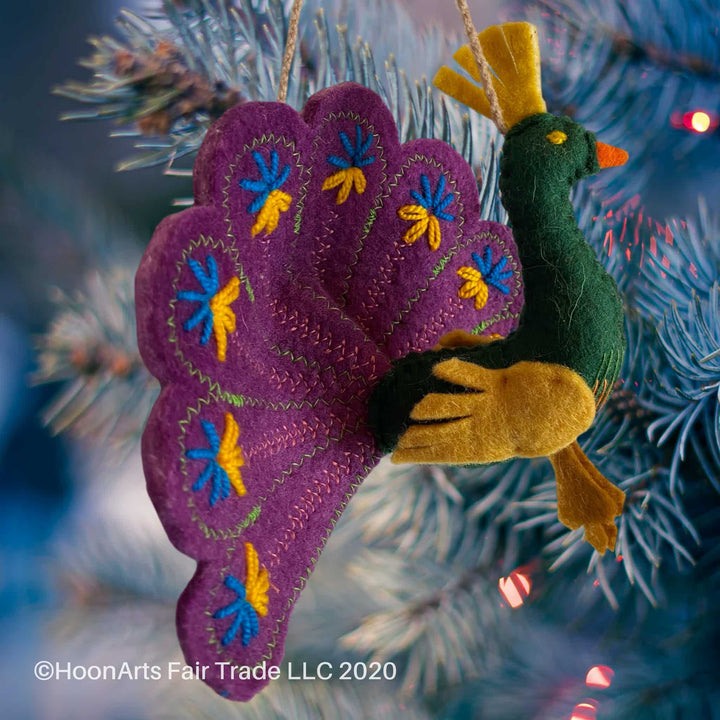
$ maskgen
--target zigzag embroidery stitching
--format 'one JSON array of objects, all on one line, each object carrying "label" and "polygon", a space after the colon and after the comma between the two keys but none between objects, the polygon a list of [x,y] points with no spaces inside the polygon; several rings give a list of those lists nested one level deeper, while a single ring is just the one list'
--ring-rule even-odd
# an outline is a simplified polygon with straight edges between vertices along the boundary
[{"label": "zigzag embroidery stitching", "polygon": [[499,236],[493,236],[495,241],[499,244],[503,252],[504,257],[509,257],[513,273],[514,286],[507,301],[501,310],[488,319],[479,324],[472,329],[471,334],[480,334],[488,327],[493,324],[500,321],[510,319],[519,319],[522,310],[514,313],[510,313],[510,307],[515,298],[519,295],[521,286],[521,275],[515,259],[507,250],[504,240]]},{"label": "zigzag embroidery stitching", "polygon": [[[339,518],[357,489],[373,466],[363,464],[363,473],[355,475],[355,482],[351,482],[349,489],[334,511],[334,515],[312,557],[310,565],[306,566],[304,573],[299,576],[295,583],[293,595],[288,598],[281,616],[275,621],[275,625],[271,632],[271,640],[267,643],[265,652],[257,662],[255,666],[272,659],[272,652],[277,643],[277,639],[280,629],[290,610],[297,600],[313,570],[315,564]],[[220,569],[218,585],[210,590],[208,604],[204,613],[209,616],[213,613],[209,609],[215,596],[231,566],[231,558],[235,548],[229,547],[226,552],[226,565]],[[224,654],[224,648],[218,640],[214,626],[211,624],[205,628],[208,633],[208,645],[215,646],[218,655]],[[233,667],[242,668],[239,664],[232,662]]]},{"label": "zigzag embroidery stitching", "polygon": [[339,187],[336,199],[336,205],[344,204],[348,199],[353,187],[358,195],[362,195],[365,191],[367,182],[362,168],[375,162],[376,157],[372,155],[365,157],[375,137],[371,132],[364,140],[361,125],[355,124],[355,141],[354,146],[344,132],[339,130],[338,134],[347,157],[345,158],[332,154],[327,155],[327,162],[335,167],[336,171],[327,177],[322,186],[323,191]]},{"label": "zigzag embroidery stitching", "polygon": [[465,281],[458,290],[458,296],[463,299],[475,298],[474,305],[477,310],[484,308],[489,296],[489,290],[491,286],[506,296],[511,293],[506,281],[513,276],[513,271],[504,269],[507,264],[507,257],[503,254],[498,262],[493,264],[492,249],[489,245],[485,245],[482,258],[478,253],[472,253],[472,259],[478,269],[468,266],[463,266],[456,273]]},{"label": "zigzag embroidery stitching", "polygon": [[[391,197],[393,189],[397,187],[400,181],[413,163],[423,161],[430,167],[438,168],[442,174],[446,176],[449,182],[456,188],[455,182],[449,179],[443,165],[434,159],[422,154],[416,153],[405,161],[393,180],[388,186],[385,192],[379,198],[371,213],[376,218],[378,213],[384,206],[384,201]],[[341,298],[341,306],[346,304],[351,281],[354,276],[354,270],[359,262],[361,253],[365,246],[364,242],[374,226],[374,220],[369,225],[360,240],[360,247],[355,253],[354,259],[348,268],[348,273],[344,281],[347,287]],[[464,205],[461,200],[459,192],[455,190],[453,194],[456,198],[458,206],[457,219],[457,233],[454,240],[460,239],[465,222],[464,215]],[[389,270],[381,265],[377,267],[379,273]],[[392,263],[392,256],[388,253],[386,260]],[[397,244],[394,249],[397,250]]]},{"label": "zigzag embroidery stitching", "polygon": [[[320,423],[320,428],[325,428],[326,432],[317,433],[326,440],[323,444],[315,444],[310,452],[303,453],[297,462],[293,461],[279,476],[274,478],[267,494],[258,496],[255,504],[243,519],[233,528],[222,529],[209,527],[200,516],[190,489],[186,455],[188,450],[186,442],[187,430],[194,416],[198,416],[203,405],[208,406],[218,403],[220,398],[211,392],[204,398],[199,398],[196,405],[187,408],[186,416],[178,422],[180,430],[177,440],[180,448],[180,470],[185,479],[184,489],[187,497],[187,504],[191,511],[191,521],[197,525],[206,538],[221,541],[233,540],[239,537],[245,529],[253,525],[261,513],[263,504],[288,477],[292,476],[294,472],[302,467],[306,460],[314,458],[318,453],[327,450],[332,443],[337,443],[347,436],[356,433],[363,423],[359,418],[354,425],[346,426],[343,421],[338,423],[342,429],[335,438],[331,435],[329,426]],[[346,403],[336,402],[341,406],[351,405],[356,400],[361,400],[360,394],[356,393]],[[252,451],[246,447],[244,451],[248,454]]]},{"label": "zigzag embroidery stitching", "polygon": [[403,234],[402,241],[408,244],[414,244],[416,240],[427,233],[429,247],[433,252],[439,249],[442,237],[439,219],[449,222],[454,221],[455,216],[446,211],[453,200],[453,192],[445,194],[446,179],[444,174],[439,175],[436,190],[432,191],[429,177],[422,173],[420,177],[422,195],[415,190],[411,190],[410,194],[417,204],[402,205],[396,213],[400,219],[412,222],[414,224]]},{"label": "zigzag embroidery stitching", "polygon": [[278,226],[281,214],[288,211],[293,198],[287,193],[280,190],[287,180],[290,174],[290,166],[286,163],[281,170],[279,164],[279,157],[276,149],[271,149],[268,167],[263,156],[258,150],[252,151],[252,156],[261,177],[257,178],[242,178],[239,182],[240,187],[255,194],[255,197],[247,208],[249,214],[257,213],[256,221],[251,230],[251,234],[254,238],[258,233],[264,230],[266,235],[271,234]]},{"label": "zigzag embroidery stitching", "polygon": [[[197,302],[201,302],[200,309],[204,310],[205,295],[195,297],[195,292],[179,291],[178,287],[183,269],[188,264],[192,267],[191,260],[200,271],[203,267],[189,256],[194,250],[203,247],[215,250],[220,250],[230,256],[236,270],[236,276],[208,302],[210,321],[209,327],[206,314],[205,325],[200,342],[214,328],[215,322],[214,315],[218,315],[218,326],[215,332],[218,359],[224,362],[227,345],[227,332],[234,332],[234,314],[229,306],[238,296],[235,291],[239,292],[240,282],[244,284],[249,296],[253,293],[239,260],[238,251],[234,248],[227,248],[221,240],[215,240],[209,236],[199,235],[198,240],[192,240],[182,253],[176,264],[176,274],[171,287],[173,295],[169,303],[170,313],[166,322],[170,329],[168,341],[174,348],[174,354],[189,371],[190,376],[198,376],[201,382],[206,382],[212,386],[212,381],[186,358],[180,346],[175,319],[176,307],[179,301],[193,299]],[[193,317],[184,324],[185,331],[193,328],[188,326]],[[210,290],[212,278],[206,278]],[[217,272],[216,263],[213,257],[212,264]],[[200,279],[193,268],[196,279]],[[197,323],[203,318],[198,316]],[[206,259],[208,266],[210,261]]]},{"label": "zigzag embroidery stitching", "polygon": [[252,143],[244,146],[242,152],[237,154],[233,162],[229,163],[225,179],[225,184],[222,190],[223,199],[221,205],[224,211],[224,221],[228,227],[226,233],[234,245],[238,243],[234,234],[233,223],[230,213],[230,191],[233,186],[233,175],[236,168],[246,154],[253,151],[258,147],[272,143],[290,149],[300,178],[304,178],[296,202],[296,211],[294,219],[294,228],[295,236],[299,233],[301,226],[305,200],[307,193],[307,186],[310,179],[308,169],[301,161],[300,155],[293,140],[288,140],[283,136],[277,137],[272,133],[268,133],[254,139]]},{"label": "zigzag embroidery stitching", "polygon": [[[381,205],[382,189],[387,181],[388,177],[386,173],[387,163],[384,156],[384,147],[381,143],[380,135],[376,133],[373,125],[365,118],[354,112],[341,111],[328,114],[322,121],[317,130],[317,134],[314,141],[313,160],[313,166],[318,160],[318,148],[321,132],[331,121],[342,120],[348,120],[358,123],[376,138],[376,151],[379,162],[382,167],[378,193],[363,228],[363,233],[358,240],[359,246],[352,250],[353,259],[348,267],[348,273],[353,264],[355,264],[364,246],[364,241],[371,229],[377,216],[377,206]],[[338,299],[338,307],[345,307],[349,288],[348,282],[351,276],[349,273],[342,283],[343,289]],[[318,261],[322,258],[316,254],[312,265],[317,271],[322,272],[318,267]]]},{"label": "zigzag embroidery stitching", "polygon": [[246,490],[241,477],[240,468],[244,463],[241,449],[237,442],[240,432],[239,427],[230,413],[226,413],[224,418],[225,424],[222,441],[219,437],[214,424],[206,420],[200,420],[209,447],[194,448],[187,450],[185,454],[187,458],[195,460],[204,460],[206,464],[196,481],[192,486],[192,491],[197,492],[203,489],[210,479],[212,488],[209,498],[210,507],[214,507],[218,499],[225,500],[230,496],[230,486],[234,488],[238,496],[246,495]]},{"label": "zigzag embroidery stitching", "polygon": [[200,345],[206,346],[212,332],[214,332],[216,343],[216,353],[219,361],[224,362],[226,358],[227,336],[236,330],[236,317],[230,305],[238,298],[240,281],[238,277],[232,277],[224,287],[220,290],[217,263],[210,253],[206,258],[205,269],[196,259],[188,258],[187,262],[203,292],[192,290],[177,291],[176,300],[198,303],[195,312],[183,324],[183,329],[190,333],[198,324],[203,323],[203,328],[200,338]]}]

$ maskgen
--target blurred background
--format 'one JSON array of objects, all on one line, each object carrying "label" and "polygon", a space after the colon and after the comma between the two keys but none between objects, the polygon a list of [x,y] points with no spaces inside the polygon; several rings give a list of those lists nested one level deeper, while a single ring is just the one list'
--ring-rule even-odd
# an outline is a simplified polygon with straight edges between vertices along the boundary
[{"label": "blurred background", "polygon": [[[570,114],[610,143],[630,150],[631,163],[577,191],[578,221],[623,291],[628,317],[629,351],[619,388],[582,446],[606,476],[629,493],[616,555],[601,558],[556,522],[553,477],[543,463],[519,461],[479,471],[380,467],[365,483],[334,534],[296,610],[294,627],[322,629],[289,636],[288,657],[302,659],[393,659],[400,669],[398,679],[369,693],[363,683],[276,683],[247,707],[226,703],[199,682],[38,682],[31,673],[35,661],[48,658],[88,664],[162,662],[181,657],[174,630],[174,605],[194,566],[167,542],[145,491],[137,443],[157,389],[136,354],[133,296],[133,273],[156,224],[190,197],[192,158],[210,121],[239,99],[273,99],[280,58],[267,37],[284,37],[286,6],[281,0],[173,0],[146,2],[7,0],[0,25],[0,689],[4,716],[11,719],[291,717],[548,718],[720,718],[718,661],[720,420],[720,234],[715,200],[720,186],[720,10],[712,0],[552,0],[470,2],[477,27],[526,18],[540,27],[545,95],[551,111]],[[419,135],[449,138],[484,178],[496,162],[502,143],[489,124],[450,103],[443,127],[440,95],[426,83],[462,42],[455,2],[307,0],[302,19],[300,58],[292,78],[290,102],[297,107],[326,81],[315,71],[324,52],[338,82],[347,76],[340,50],[346,40],[360,69],[352,78],[382,93],[399,83],[400,100],[394,109],[405,140]],[[240,9],[230,48],[221,46],[221,3]],[[485,217],[505,222],[494,187]],[[257,67],[252,44],[263,43],[269,71]],[[330,581],[340,573],[348,590],[332,593]],[[170,61],[156,51],[164,42],[176,49]],[[378,75],[361,69],[371,56]]]}]

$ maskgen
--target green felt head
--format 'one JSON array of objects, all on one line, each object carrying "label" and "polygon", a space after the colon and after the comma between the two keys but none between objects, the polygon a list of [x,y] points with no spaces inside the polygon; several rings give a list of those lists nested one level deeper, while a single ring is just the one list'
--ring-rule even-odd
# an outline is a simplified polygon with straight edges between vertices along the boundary
[{"label": "green felt head", "polygon": [[538,195],[563,194],[566,198],[569,187],[584,178],[597,172],[600,168],[596,147],[596,136],[578,123],[565,116],[558,116],[547,113],[539,113],[526,118],[514,126],[508,133],[505,140],[501,168],[501,185],[504,195],[512,188],[520,188],[525,192],[532,191],[537,202]]}]

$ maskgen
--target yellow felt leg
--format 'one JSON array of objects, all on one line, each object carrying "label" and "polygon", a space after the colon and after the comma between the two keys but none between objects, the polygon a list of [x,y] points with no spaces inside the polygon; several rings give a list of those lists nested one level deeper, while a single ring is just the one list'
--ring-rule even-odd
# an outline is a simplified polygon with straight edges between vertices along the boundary
[{"label": "yellow felt leg", "polygon": [[504,369],[489,369],[454,358],[438,363],[433,369],[434,376],[474,392],[429,394],[413,408],[410,418],[418,424],[411,425],[400,438],[392,458],[394,462],[440,463],[448,464],[489,463],[516,457],[539,457],[553,455],[571,443],[592,424],[595,414],[595,405],[592,391],[578,374],[563,366],[534,362],[521,362]]},{"label": "yellow felt leg", "polygon": [[614,518],[621,514],[626,494],[603,477],[582,451],[575,441],[571,445],[550,457],[556,474],[558,505],[558,519],[569,529],[585,528],[585,539],[602,555],[606,549],[614,550],[617,534]]}]

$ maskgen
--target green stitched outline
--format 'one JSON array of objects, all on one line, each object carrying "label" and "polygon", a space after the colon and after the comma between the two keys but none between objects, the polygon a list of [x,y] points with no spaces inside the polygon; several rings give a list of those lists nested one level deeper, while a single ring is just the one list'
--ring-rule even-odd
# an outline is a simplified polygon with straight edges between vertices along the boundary
[{"label": "green stitched outline", "polygon": [[[253,398],[224,391],[217,382],[213,381],[181,356],[182,363],[189,369],[191,375],[198,376],[201,382],[209,384],[208,396],[199,399],[195,410],[188,406],[185,420],[179,420],[181,431],[178,441],[183,451],[181,455],[182,472],[185,478],[185,484],[189,482],[186,466],[185,447],[184,439],[193,414],[198,416],[201,405],[209,405],[213,398],[216,402],[222,400],[238,407],[248,405],[254,407],[260,406],[274,410],[300,409],[304,407],[316,407],[320,402],[329,408],[333,403],[348,406],[356,399],[360,399],[357,392],[346,401],[335,400],[332,404],[320,397],[313,402],[304,401],[298,404],[294,402],[276,403],[258,398]],[[193,521],[197,521],[207,539],[237,540],[246,528],[254,525],[261,513],[262,504],[293,472],[304,464],[305,460],[313,458],[319,450],[323,451],[329,448],[332,442],[339,442],[349,434],[355,434],[363,421],[357,419],[354,429],[343,426],[337,438],[328,437],[325,446],[315,446],[310,454],[304,453],[299,463],[292,463],[289,470],[284,470],[279,478],[274,479],[266,496],[259,496],[257,504],[236,527],[235,531],[216,531],[206,526],[194,513],[196,507],[189,493],[189,506],[193,508]],[[277,645],[276,638],[281,626],[305,585],[312,571],[312,567],[308,566],[295,583],[294,592],[287,602],[281,617],[275,621],[275,627],[272,631],[272,641],[268,643],[265,653],[257,664],[272,657],[271,649]],[[372,467],[363,463],[363,473],[355,475],[356,482],[352,482],[348,491],[334,512],[335,516],[327,528],[311,560],[314,565],[344,509],[356,490]],[[227,225],[227,236],[235,246],[237,241],[233,234],[229,208],[229,191],[233,172],[242,156],[237,155],[234,164],[230,163],[228,173],[225,177],[227,183],[223,190],[224,199],[222,204],[226,213],[224,219]],[[271,133],[254,140],[252,145],[243,147],[244,154],[265,142],[281,143],[292,149],[296,164],[306,175],[308,170],[299,160],[299,154],[295,149],[294,141],[289,142],[283,137],[277,138]],[[205,614],[210,617],[214,614],[209,609],[231,565],[231,557],[237,548],[233,543],[226,548],[227,565],[220,571],[221,580],[217,586],[211,588]],[[310,180],[309,176],[302,185],[297,204],[294,227],[295,235],[299,234],[302,224],[302,214]],[[222,655],[224,651],[217,639],[213,624],[205,628],[210,634],[209,644],[217,647],[218,655]],[[365,226],[361,244],[369,232],[377,216],[376,208],[371,208]],[[240,266],[241,278],[247,282],[246,287],[252,303],[255,299],[254,293],[247,277]],[[325,299],[328,308],[342,314],[341,309],[330,305],[329,299],[323,296],[317,296],[313,288],[309,288],[316,299]],[[379,138],[373,128],[384,169],[387,165]],[[168,323],[174,329],[174,315],[170,316]],[[383,183],[388,178],[383,172]],[[187,489],[190,485],[183,484],[183,490]],[[315,149],[320,138],[316,137]],[[366,388],[368,383],[362,378]],[[232,663],[236,667],[243,667],[236,664]],[[366,343],[371,341],[365,337]],[[233,246],[233,252],[238,253]]]},{"label": "green stitched outline", "polygon": [[[331,519],[330,524],[326,529],[314,554],[310,559],[312,566],[308,565],[295,582],[292,595],[288,598],[281,616],[275,620],[275,627],[271,630],[272,639],[267,643],[265,651],[253,667],[257,667],[264,661],[270,661],[272,657],[272,651],[277,644],[277,636],[290,611],[304,588],[331,533],[345,508],[359,486],[373,467],[363,463],[363,474],[355,474],[356,482],[352,482],[348,491],[334,511],[335,517]],[[235,548],[227,549],[227,564],[219,570],[220,578],[217,585],[211,588],[209,592],[209,600],[204,612],[206,616],[212,618],[214,612],[210,610],[218,590],[223,585],[224,579],[231,567],[231,555]],[[218,640],[214,625],[210,624],[205,629],[209,634],[208,645],[216,647],[217,656],[222,656],[227,650]],[[232,661],[231,665],[239,669],[247,667]]]},{"label": "green stitched outline", "polygon": [[[274,478],[266,495],[258,494],[255,506],[251,509],[234,529],[225,529],[211,528],[197,515],[194,497],[190,491],[190,480],[186,465],[187,459],[185,454],[187,450],[186,437],[193,416],[199,416],[202,405],[208,406],[219,401],[220,397],[211,389],[204,398],[199,398],[195,405],[186,407],[186,416],[178,422],[180,433],[177,438],[181,451],[180,457],[181,473],[184,477],[183,490],[186,494],[192,514],[191,520],[196,523],[207,539],[219,540],[238,539],[247,527],[254,525],[260,515],[263,504],[287,478],[304,465],[305,461],[313,458],[321,451],[327,450],[332,443],[338,443],[349,434],[355,434],[363,422],[361,418],[357,419],[354,427],[343,425],[337,437],[332,437],[326,424],[322,423],[328,431],[325,444],[315,445],[309,453],[302,453],[298,462],[294,461],[285,469],[281,471],[279,477]],[[337,404],[348,405],[360,396],[354,394],[347,403],[336,401]]]},{"label": "green stitched outline", "polygon": [[491,317],[478,325],[471,330],[471,334],[480,334],[488,327],[500,321],[511,319],[518,319],[522,312],[522,307],[517,313],[510,313],[510,307],[514,299],[519,295],[521,286],[521,274],[515,259],[508,249],[504,239],[499,235],[488,231],[480,237],[484,237],[488,234],[493,236],[502,249],[503,255],[511,264],[513,271],[513,277],[515,281],[515,288],[512,294],[501,310]]},{"label": "green stitched outline", "polygon": [[[313,144],[313,168],[318,158],[318,150],[320,139],[320,134],[331,121],[346,120],[358,123],[366,128],[375,138],[378,151],[378,159],[382,163],[381,178],[378,192],[382,194],[382,189],[388,178],[386,173],[387,163],[384,153],[384,147],[381,143],[381,135],[375,131],[375,126],[371,124],[367,117],[361,117],[358,113],[351,111],[340,111],[328,114],[315,129],[317,134]],[[353,259],[348,270],[355,264],[364,246],[364,240],[369,233],[377,217],[377,203],[381,201],[382,195],[379,195],[371,206],[363,226],[363,233],[358,240],[359,246],[353,252]],[[347,296],[350,290],[348,282],[352,275],[351,273],[342,280],[343,289],[337,301],[340,308],[344,308],[347,303]]]},{"label": "green stitched outline", "polygon": [[[219,530],[208,526],[199,516],[199,510],[194,500],[194,495],[191,491],[191,480],[188,473],[186,451],[187,451],[186,438],[193,417],[199,417],[202,406],[211,406],[213,400],[217,400],[211,390],[205,398],[200,397],[194,407],[188,405],[185,417],[178,422],[180,433],[177,438],[181,450],[180,457],[180,469],[184,479],[182,489],[187,499],[187,506],[191,511],[191,519],[202,531],[206,539],[221,540],[239,537],[244,529],[255,522],[261,511],[260,506],[256,506],[249,512],[244,520],[236,526],[235,530]],[[253,521],[247,521],[251,516]]]},{"label": "green stitched outline", "polygon": [[[172,284],[173,298],[170,302],[170,315],[166,324],[171,328],[169,342],[175,345],[174,354],[188,371],[191,377],[196,377],[202,384],[206,384],[211,392],[215,392],[220,399],[236,407],[260,407],[276,411],[284,411],[291,409],[315,408],[319,402],[331,406],[320,397],[314,401],[300,401],[275,402],[230,392],[221,387],[218,381],[214,381],[185,357],[179,345],[175,320],[176,297],[181,273],[189,255],[202,244],[228,253],[232,258],[239,276],[245,287],[251,302],[255,301],[254,291],[240,261],[236,238],[232,231],[232,221],[230,217],[229,196],[233,172],[239,161],[255,148],[264,143],[272,142],[276,145],[282,142],[286,148],[290,148],[301,176],[308,173],[306,167],[301,163],[299,154],[295,149],[295,141],[288,141],[283,137],[277,138],[272,134],[264,134],[259,138],[255,138],[250,145],[245,145],[242,152],[235,156],[235,163],[230,163],[225,177],[226,183],[222,190],[224,198],[222,205],[225,211],[224,221],[227,225],[226,235],[231,242],[229,249],[220,239],[216,240],[200,235],[200,240],[194,241],[183,251],[181,259],[176,263],[177,274]],[[301,186],[295,219],[296,233],[299,229],[309,180],[309,176]]]},{"label": "green stitched outline", "polygon": [[[227,235],[235,245],[237,241],[233,233],[232,220],[230,213],[230,189],[232,185],[232,179],[235,169],[243,158],[259,146],[271,143],[277,146],[281,144],[291,150],[291,154],[295,162],[295,166],[299,171],[299,176],[302,180],[303,175],[308,175],[307,167],[301,162],[300,154],[296,149],[296,144],[294,140],[287,140],[284,135],[277,136],[273,133],[264,133],[259,137],[254,138],[251,144],[245,144],[241,152],[236,154],[233,162],[229,163],[227,174],[225,178],[226,183],[222,190],[223,200],[221,205],[225,211],[224,221],[227,225]],[[298,234],[300,230],[309,177],[301,183],[299,195],[296,201],[296,212],[294,218],[294,235]]]},{"label": "green stitched outline", "polygon": [[242,272],[242,267],[239,261],[239,253],[235,247],[228,248],[221,239],[216,240],[209,236],[200,235],[198,240],[191,240],[190,244],[185,248],[176,264],[176,276],[172,284],[173,296],[169,303],[170,313],[166,323],[170,329],[168,342],[174,346],[174,354],[188,371],[191,377],[196,377],[202,384],[206,384],[211,392],[215,392],[219,398],[232,405],[239,407],[245,406],[258,407],[279,411],[284,411],[290,409],[302,409],[306,407],[315,407],[321,400],[320,398],[313,402],[305,401],[298,403],[291,401],[285,403],[266,400],[228,392],[221,387],[218,381],[214,381],[197,367],[185,355],[180,346],[175,318],[177,299],[177,294],[180,277],[189,257],[193,251],[200,247],[207,247],[227,253],[233,261],[237,271]]},{"label": "green stitched outline", "polygon": [[210,382],[209,378],[196,368],[190,360],[186,359],[180,346],[175,319],[176,307],[179,302],[177,296],[180,277],[189,257],[196,249],[203,247],[218,250],[222,253],[229,255],[234,265],[236,273],[245,287],[249,297],[253,301],[253,291],[239,259],[239,253],[235,247],[227,248],[221,239],[214,239],[210,236],[200,234],[197,240],[191,240],[189,245],[182,251],[180,259],[176,263],[176,274],[171,286],[173,294],[169,303],[170,314],[165,323],[170,329],[168,341],[174,348],[174,354],[189,371],[191,376],[199,376],[201,382]]},{"label": "green stitched outline", "polygon": [[[414,304],[418,302],[423,292],[427,291],[432,283],[441,273],[449,261],[462,250],[466,249],[474,243],[482,239],[491,238],[497,239],[505,251],[505,244],[491,231],[485,231],[475,235],[472,239],[462,238],[440,261],[433,269],[432,277],[428,278],[424,287],[418,288],[417,292],[409,299],[406,307],[401,310],[396,320],[392,321],[390,329],[382,335],[383,342],[411,311]],[[519,292],[519,282],[517,278],[517,265],[512,257],[507,257],[512,264],[516,281],[516,290],[506,304],[504,310],[497,314],[485,324],[485,327],[501,319],[506,319],[511,315],[508,310],[513,300]],[[516,319],[520,313],[512,314]],[[503,317],[499,315],[504,312]]]},{"label": "green stitched outline", "polygon": [[344,281],[348,288],[347,292],[342,296],[343,306],[347,303],[347,293],[350,289],[349,282],[354,276],[354,269],[359,262],[361,253],[364,248],[364,242],[367,238],[373,226],[379,212],[384,206],[384,201],[391,197],[393,189],[398,185],[400,180],[415,162],[423,161],[428,165],[438,168],[454,188],[453,192],[459,207],[456,241],[461,237],[461,231],[465,221],[463,215],[465,206],[460,199],[460,194],[457,188],[457,181],[451,179],[441,162],[422,154],[416,153],[403,163],[384,193],[380,196],[376,205],[371,211],[372,220],[363,231],[360,241],[360,247],[356,253],[354,260],[347,269],[349,273]]}]

